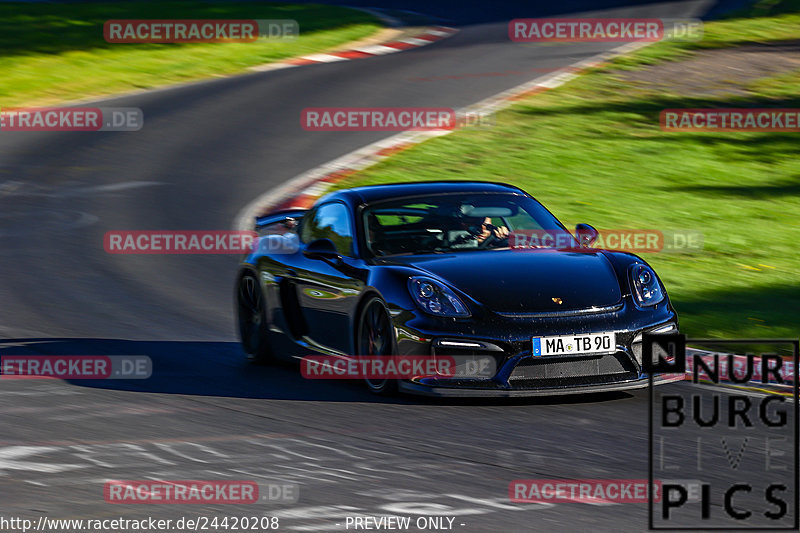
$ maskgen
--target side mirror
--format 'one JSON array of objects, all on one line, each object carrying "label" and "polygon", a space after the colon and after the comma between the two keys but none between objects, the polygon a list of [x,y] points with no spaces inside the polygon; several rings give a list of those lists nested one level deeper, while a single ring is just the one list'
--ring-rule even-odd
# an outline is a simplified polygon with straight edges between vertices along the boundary
[{"label": "side mirror", "polygon": [[281,221],[281,225],[285,227],[287,229],[294,229],[298,225],[298,221],[295,217],[287,216]]},{"label": "side mirror", "polygon": [[334,243],[330,239],[324,238],[313,240],[308,244],[303,252],[304,256],[313,259],[321,259],[336,260],[341,258],[341,254],[337,251]]},{"label": "side mirror", "polygon": [[590,225],[581,223],[576,225],[576,236],[581,247],[591,247],[600,235],[597,229]]}]

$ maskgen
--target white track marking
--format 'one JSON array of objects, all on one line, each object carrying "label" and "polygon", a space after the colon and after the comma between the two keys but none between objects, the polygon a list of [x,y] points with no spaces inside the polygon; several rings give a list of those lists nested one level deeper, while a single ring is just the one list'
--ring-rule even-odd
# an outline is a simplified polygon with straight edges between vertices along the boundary
[{"label": "white track marking", "polygon": [[372,45],[361,47],[354,49],[355,51],[373,55],[380,55],[399,52],[399,49],[378,44],[376,45]]}]

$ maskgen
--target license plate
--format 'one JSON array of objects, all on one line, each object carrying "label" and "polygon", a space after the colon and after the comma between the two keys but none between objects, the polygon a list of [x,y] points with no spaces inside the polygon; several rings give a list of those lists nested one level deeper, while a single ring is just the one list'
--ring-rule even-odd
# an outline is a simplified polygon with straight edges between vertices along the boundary
[{"label": "license plate", "polygon": [[532,356],[565,355],[607,353],[615,351],[616,347],[616,334],[612,332],[542,337],[536,337],[532,338],[533,344]]}]

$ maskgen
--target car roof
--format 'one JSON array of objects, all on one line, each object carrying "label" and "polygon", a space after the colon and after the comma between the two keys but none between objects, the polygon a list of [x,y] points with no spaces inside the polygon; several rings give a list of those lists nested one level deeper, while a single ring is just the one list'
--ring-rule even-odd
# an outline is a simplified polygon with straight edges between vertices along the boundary
[{"label": "car roof", "polygon": [[514,186],[502,183],[483,181],[424,181],[422,182],[409,182],[364,186],[340,190],[325,196],[319,202],[338,199],[347,200],[355,204],[361,204],[388,199],[412,196],[448,193],[506,193],[527,195],[524,191]]}]

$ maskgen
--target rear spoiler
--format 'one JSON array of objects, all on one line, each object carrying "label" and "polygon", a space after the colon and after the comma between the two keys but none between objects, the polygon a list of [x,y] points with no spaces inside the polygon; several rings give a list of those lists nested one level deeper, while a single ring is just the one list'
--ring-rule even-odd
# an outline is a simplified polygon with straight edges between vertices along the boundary
[{"label": "rear spoiler", "polygon": [[293,220],[299,221],[308,210],[306,209],[292,209],[288,210],[282,210],[255,217],[255,231],[270,225],[286,221]]}]

